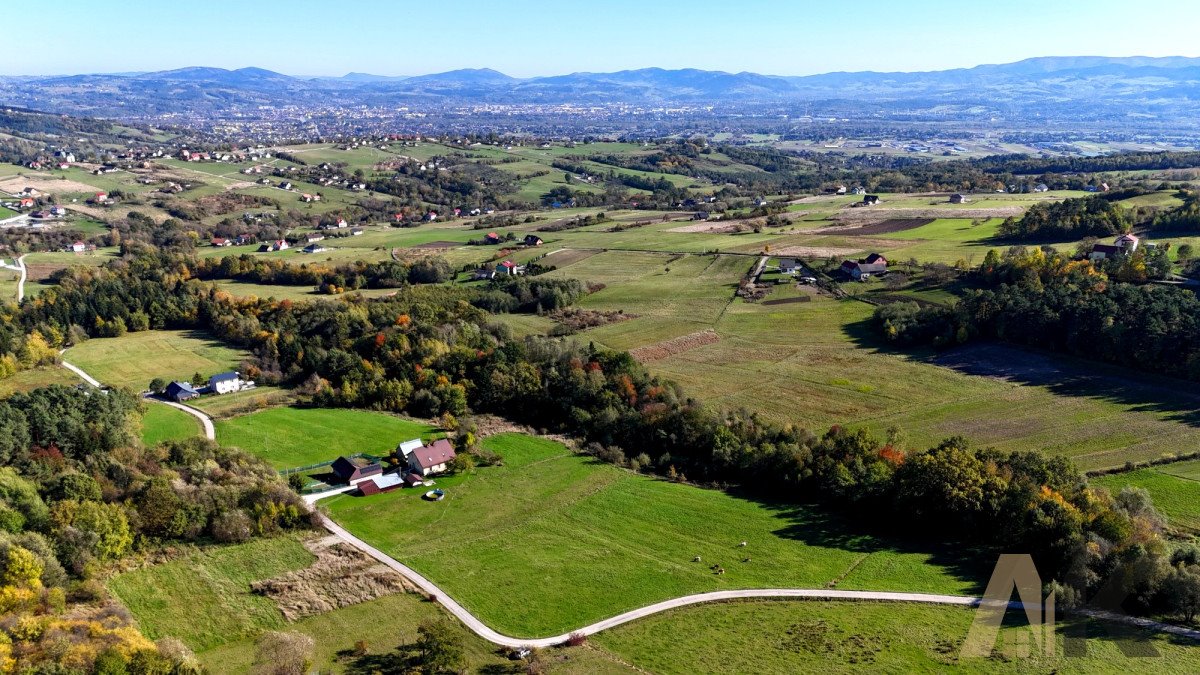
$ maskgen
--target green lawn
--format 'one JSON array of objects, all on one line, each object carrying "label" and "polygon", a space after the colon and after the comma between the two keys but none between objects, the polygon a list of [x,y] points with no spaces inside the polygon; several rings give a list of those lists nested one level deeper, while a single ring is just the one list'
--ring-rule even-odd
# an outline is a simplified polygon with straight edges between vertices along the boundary
[{"label": "green lawn", "polygon": [[280,407],[218,421],[216,425],[217,439],[222,445],[238,447],[264,458],[277,468],[298,467],[335,459],[340,455],[363,453],[382,455],[392,451],[402,441],[418,437],[429,437],[435,429],[430,425],[382,413],[359,410]]},{"label": "green lawn", "polygon": [[201,434],[201,426],[199,421],[193,416],[183,411],[166,405],[152,404],[147,404],[142,420],[142,438],[144,445],[153,446],[163,441],[184,439]]},{"label": "green lawn", "polygon": [[[936,552],[899,550],[880,539],[858,533],[816,511],[804,507],[741,499],[726,493],[652,479],[574,454],[556,442],[515,434],[490,436],[484,444],[501,455],[504,465],[436,480],[449,493],[442,503],[423,502],[419,490],[402,490],[369,497],[342,495],[322,502],[335,519],[359,536],[427,576],[493,628],[511,635],[536,636],[563,632],[633,608],[680,595],[719,589],[780,586],[822,588],[838,579],[838,588],[965,593],[976,591],[976,572],[967,553],[953,553],[954,569],[939,565]],[[718,577],[708,567],[718,562],[727,572]]]},{"label": "green lawn", "polygon": [[197,371],[206,378],[216,373],[237,369],[239,364],[249,356],[246,352],[229,347],[200,331],[145,331],[127,334],[118,338],[100,338],[89,340],[69,350],[63,357],[106,385],[128,387],[136,391],[144,390],[152,379],[190,380]]},{"label": "green lawn", "polygon": [[1163,658],[1125,657],[1112,640],[1099,638],[1088,641],[1086,657],[1065,657],[1061,623],[1055,657],[1018,658],[1004,655],[1029,644],[1030,634],[1023,613],[1011,613],[991,657],[959,659],[959,653],[975,612],[968,608],[864,602],[748,601],[695,606],[657,615],[592,636],[592,646],[615,661],[635,664],[644,671],[665,674],[720,673],[850,673],[854,672],[901,673],[967,672],[972,673],[1083,673],[1106,672],[1142,673],[1195,672],[1200,668],[1200,650],[1191,642],[1176,642],[1156,635],[1149,642]]}]

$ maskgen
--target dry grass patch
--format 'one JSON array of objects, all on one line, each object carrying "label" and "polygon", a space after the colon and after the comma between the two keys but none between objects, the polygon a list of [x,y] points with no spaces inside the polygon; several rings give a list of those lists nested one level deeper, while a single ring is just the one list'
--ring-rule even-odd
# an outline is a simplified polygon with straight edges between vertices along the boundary
[{"label": "dry grass patch", "polygon": [[805,246],[785,246],[771,251],[772,255],[780,257],[825,258],[846,256],[862,252],[865,249],[859,248],[833,247]]},{"label": "dry grass patch", "polygon": [[973,208],[890,208],[874,206],[863,208],[850,208],[842,210],[833,215],[833,219],[841,221],[850,221],[927,218],[936,219],[946,218],[959,219],[978,219],[1020,217],[1026,211],[1024,206],[1016,206]]},{"label": "dry grass patch", "polygon": [[27,175],[0,180],[0,191],[12,194],[17,193],[27,187],[32,187],[41,192],[51,194],[97,192],[103,192],[103,190],[90,185],[71,180],[67,180],[49,176],[41,175],[34,176]]},{"label": "dry grass patch", "polygon": [[417,591],[416,587],[398,573],[336,537],[326,537],[321,539],[305,541],[304,546],[317,557],[308,568],[290,571],[268,580],[252,582],[251,589],[256,593],[272,599],[289,622],[396,593]]},{"label": "dry grass patch", "polygon": [[715,330],[708,329],[631,350],[630,354],[640,362],[656,361],[701,347],[718,342],[720,337]]}]

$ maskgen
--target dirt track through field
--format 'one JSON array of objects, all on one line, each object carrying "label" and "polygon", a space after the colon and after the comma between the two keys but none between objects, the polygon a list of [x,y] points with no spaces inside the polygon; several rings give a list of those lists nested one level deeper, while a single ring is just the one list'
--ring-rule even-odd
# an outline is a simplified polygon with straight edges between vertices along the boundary
[{"label": "dirt track through field", "polygon": [[630,354],[637,360],[642,363],[664,359],[677,354],[718,342],[721,338],[712,328],[701,331],[630,350]]},{"label": "dirt track through field", "polygon": [[1018,217],[1024,213],[1026,207],[1020,206],[970,208],[891,208],[875,206],[871,207],[844,209],[834,214],[831,219],[849,222],[923,218],[938,219],[944,218],[975,219]]}]

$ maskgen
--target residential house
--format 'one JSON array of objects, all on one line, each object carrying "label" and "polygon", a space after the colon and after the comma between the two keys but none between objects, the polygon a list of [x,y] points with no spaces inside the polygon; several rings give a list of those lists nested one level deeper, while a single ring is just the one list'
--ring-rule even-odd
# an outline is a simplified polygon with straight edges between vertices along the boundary
[{"label": "residential house", "polygon": [[786,274],[793,274],[803,266],[796,259],[790,258],[781,258],[778,263],[780,272]]},{"label": "residential house", "polygon": [[472,273],[471,280],[488,280],[493,279],[496,275],[496,270],[488,268],[478,268]]},{"label": "residential house", "polygon": [[866,258],[855,261],[844,261],[839,270],[847,275],[852,279],[858,281],[868,278],[873,275],[878,275],[886,273],[888,263],[885,257],[877,253],[873,253]]},{"label": "residential house", "polygon": [[866,206],[878,204],[880,200],[878,195],[868,195],[863,195],[862,205]]},{"label": "residential house", "polygon": [[693,213],[692,218],[694,220],[700,221],[703,220],[708,220],[710,217],[710,213],[707,211],[698,211]]},{"label": "residential house", "polygon": [[76,253],[80,253],[84,252],[88,250],[88,245],[81,241],[76,241],[70,246],[70,251]]},{"label": "residential house", "polygon": [[1122,249],[1127,253],[1131,253],[1137,250],[1140,240],[1137,236],[1127,233],[1119,236],[1115,239],[1114,244]]},{"label": "residential house", "polygon": [[416,438],[407,441],[401,442],[397,447],[395,451],[396,458],[401,462],[407,464],[410,456],[412,452],[424,446],[423,442],[420,438]]},{"label": "residential house", "polygon": [[496,272],[501,275],[516,276],[524,274],[526,267],[523,265],[519,265],[510,260],[506,260],[499,263],[496,267]]},{"label": "residential house", "polygon": [[523,242],[525,246],[535,247],[540,246],[544,243],[542,239],[536,235],[532,234],[527,234],[524,238]]},{"label": "residential house", "polygon": [[211,393],[220,394],[225,394],[241,390],[244,386],[252,383],[243,381],[238,373],[234,371],[230,371],[210,376],[208,383],[208,388]]},{"label": "residential house", "polygon": [[109,197],[107,193],[103,192],[98,192],[93,196],[93,201],[98,204],[103,204],[109,202]]},{"label": "residential house", "polygon": [[279,184],[279,188],[286,190],[291,190],[293,186],[291,182],[285,181],[281,181]]},{"label": "residential house", "polygon": [[233,245],[232,241],[228,239],[219,237],[211,239],[211,245],[214,247],[228,247]]},{"label": "residential house", "polygon": [[501,236],[494,232],[488,232],[484,237],[484,244],[499,244],[501,241]]},{"label": "residential house", "polygon": [[241,246],[254,243],[255,240],[253,236],[246,234],[239,234],[234,240],[235,245]]},{"label": "residential house", "polygon": [[1113,245],[1099,244],[1094,245],[1092,250],[1088,256],[1091,261],[1098,261],[1108,259],[1136,251],[1140,242],[1139,238],[1132,234],[1122,234],[1115,239]]},{"label": "residential house", "polygon": [[951,195],[949,199],[949,203],[954,204],[962,204],[966,203],[970,201],[970,197],[960,193],[956,193]]},{"label": "residential house", "polygon": [[313,243],[322,241],[326,238],[323,235],[316,233],[310,233],[305,236],[305,241],[308,243]]},{"label": "residential house", "polygon": [[32,208],[35,204],[35,200],[32,198],[27,197],[19,199],[19,207],[23,209],[26,208]]},{"label": "residential house", "polygon": [[66,210],[64,207],[55,205],[50,208],[50,215],[54,217],[62,217],[66,215]]},{"label": "residential house", "polygon": [[355,228],[351,230],[351,235],[354,236],[360,236],[364,234],[364,230],[360,228]]},{"label": "residential house", "polygon": [[853,195],[865,195],[866,191],[864,187],[860,186],[856,186],[851,191]]},{"label": "residential house", "polygon": [[365,481],[382,475],[382,467],[378,462],[374,462],[364,458],[349,458],[341,456],[330,465],[331,470],[342,481],[352,485],[357,485]]},{"label": "residential house", "polygon": [[259,249],[259,252],[272,252],[285,250],[290,248],[290,244],[285,240],[281,239],[262,244]]},{"label": "residential house", "polygon": [[308,254],[312,254],[325,252],[329,250],[328,248],[322,245],[316,243],[312,243],[303,248],[301,252]]},{"label": "residential house", "polygon": [[428,445],[424,445],[412,451],[409,455],[409,466],[413,472],[425,477],[432,474],[445,472],[449,463],[456,455],[452,445],[447,439],[439,439]]},{"label": "residential house", "polygon": [[1032,192],[1039,193],[1043,193],[1049,191],[1049,187],[1044,183],[1040,183],[1035,185]]},{"label": "residential house", "polygon": [[177,402],[183,402],[200,396],[200,394],[190,383],[178,381],[174,381],[169,384],[164,391],[164,395],[168,398]]}]

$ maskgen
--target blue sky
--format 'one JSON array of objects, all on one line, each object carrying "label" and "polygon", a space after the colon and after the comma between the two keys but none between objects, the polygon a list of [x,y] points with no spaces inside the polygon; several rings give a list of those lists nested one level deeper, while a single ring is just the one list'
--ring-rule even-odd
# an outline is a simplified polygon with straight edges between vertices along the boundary
[{"label": "blue sky", "polygon": [[253,65],[294,75],[340,75],[353,71],[387,75],[415,75],[468,67],[490,67],[518,77],[659,66],[798,75],[844,70],[930,70],[1006,62],[1044,55],[1200,56],[1200,1],[1165,0],[1146,5],[1125,0],[993,0],[989,2],[926,0],[860,0],[856,2],[736,0],[594,0],[590,2],[526,0],[392,0],[289,0],[56,0],[30,5],[26,20],[10,23],[0,73],[16,75],[159,70],[198,65],[234,68]]}]

